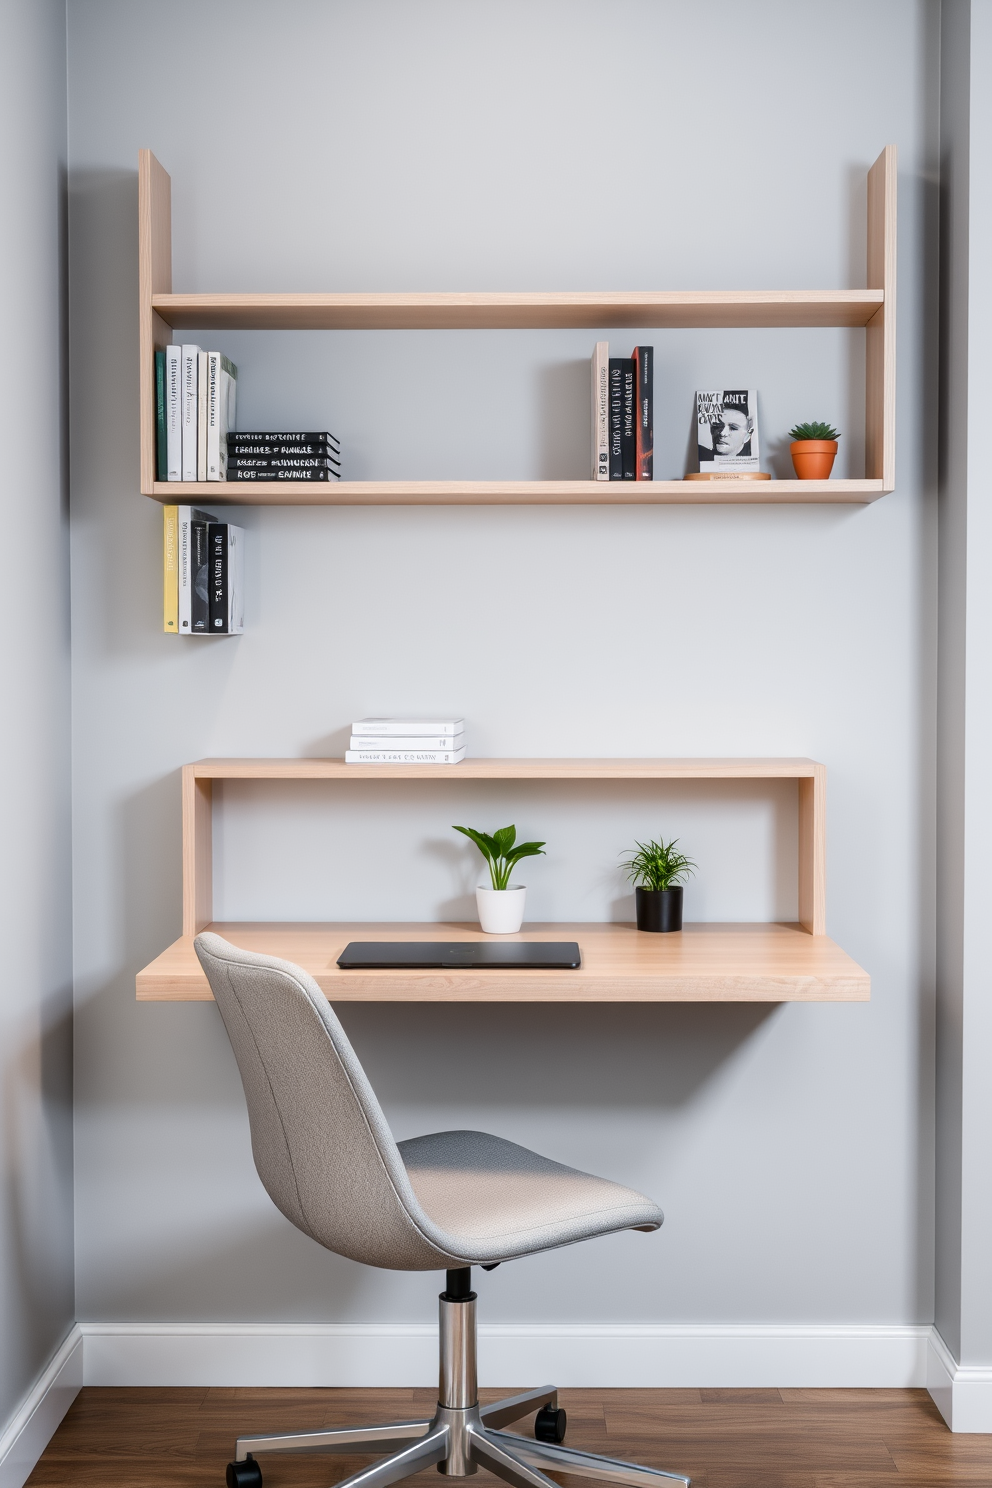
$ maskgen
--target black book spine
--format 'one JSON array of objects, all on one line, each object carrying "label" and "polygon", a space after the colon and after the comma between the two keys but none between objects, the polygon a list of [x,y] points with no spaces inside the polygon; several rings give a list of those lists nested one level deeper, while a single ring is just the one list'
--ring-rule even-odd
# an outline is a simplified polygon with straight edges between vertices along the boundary
[{"label": "black book spine", "polygon": [[622,439],[623,417],[623,373],[624,359],[609,358],[609,480],[619,480],[623,478],[623,446]]},{"label": "black book spine", "polygon": [[259,471],[267,471],[293,469],[328,469],[333,463],[326,456],[298,455],[289,456],[275,455],[238,455],[229,457],[229,469],[255,469]]},{"label": "black book spine", "polygon": [[229,464],[228,477],[231,481],[326,481],[340,478],[338,473],[326,465],[316,467],[294,468],[258,468],[257,464],[246,468],[236,464]]},{"label": "black book spine", "polygon": [[286,444],[330,446],[339,449],[341,441],[335,436],[325,432],[260,432],[238,430],[229,432],[228,437],[228,449],[237,447],[247,449],[261,444],[276,445]]},{"label": "black book spine", "polygon": [[192,583],[190,601],[190,618],[191,634],[209,634],[209,578],[208,523],[207,519],[194,517],[190,520],[189,542]]},{"label": "black book spine", "polygon": [[258,459],[265,460],[291,458],[319,460],[323,460],[340,463],[340,453],[334,446],[315,443],[281,444],[258,443],[247,445],[243,445],[228,438],[228,459]]},{"label": "black book spine", "polygon": [[635,349],[634,359],[636,370],[636,480],[653,480],[653,374],[654,348],[649,346],[640,346]]},{"label": "black book spine", "polygon": [[633,358],[622,359],[622,479],[627,480],[636,480],[636,408],[635,363]]},{"label": "black book spine", "polygon": [[209,634],[226,634],[228,629],[228,523],[210,523],[208,530],[209,574]]}]

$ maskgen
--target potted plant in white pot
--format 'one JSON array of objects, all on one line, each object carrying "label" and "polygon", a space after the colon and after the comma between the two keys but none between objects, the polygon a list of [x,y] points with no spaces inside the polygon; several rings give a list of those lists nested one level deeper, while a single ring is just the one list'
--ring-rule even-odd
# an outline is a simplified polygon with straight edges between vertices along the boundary
[{"label": "potted plant in white pot", "polygon": [[518,932],[523,920],[526,886],[509,884],[510,875],[518,862],[523,858],[544,853],[544,842],[516,843],[516,830],[514,824],[500,829],[491,835],[458,825],[452,827],[467,837],[479,848],[489,866],[491,887],[478,886],[476,890],[477,907],[482,930],[487,933],[504,934]]},{"label": "potted plant in white pot", "polygon": [[677,850],[677,838],[666,844],[663,839],[659,842],[635,843],[638,851],[622,864],[627,874],[635,884],[637,930],[655,932],[673,932],[682,930],[683,889],[680,880],[693,872],[696,865],[689,857]]}]

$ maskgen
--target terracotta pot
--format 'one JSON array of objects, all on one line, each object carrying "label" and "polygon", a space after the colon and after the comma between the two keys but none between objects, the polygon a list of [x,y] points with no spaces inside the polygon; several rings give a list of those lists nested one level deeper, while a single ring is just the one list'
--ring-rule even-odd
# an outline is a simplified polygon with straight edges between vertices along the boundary
[{"label": "terracotta pot", "polygon": [[801,480],[824,480],[829,478],[838,447],[837,440],[801,440],[790,443],[790,450],[796,475]]}]

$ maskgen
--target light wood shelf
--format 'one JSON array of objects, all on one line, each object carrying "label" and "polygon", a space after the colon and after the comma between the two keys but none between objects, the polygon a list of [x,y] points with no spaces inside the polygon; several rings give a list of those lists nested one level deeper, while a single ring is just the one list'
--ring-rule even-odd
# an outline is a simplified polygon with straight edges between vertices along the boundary
[{"label": "light wood shelf", "polygon": [[[485,937],[475,926],[463,923],[217,923],[206,926],[243,948],[279,956],[303,966],[317,981],[331,1002],[496,1002],[535,1003],[868,1001],[871,985],[868,975],[827,936],[811,936],[795,924],[688,924],[680,934],[645,934],[628,924],[562,923],[527,925],[514,940],[575,940],[580,944],[582,967],[571,971],[341,971],[335,960],[349,940],[385,939],[478,941]],[[210,1001],[212,996],[195,954],[192,936],[183,936],[137,975],[137,999],[145,1001]]]},{"label": "light wood shelf", "polygon": [[[867,288],[862,290],[567,292],[491,292],[335,294],[175,294],[171,282],[171,179],[149,150],[139,152],[140,435],[142,493],[166,502],[195,495],[226,503],[279,505],[500,504],[700,504],[802,502],[869,502],[895,487],[896,150],[888,145],[867,174]],[[780,481],[745,482],[441,481],[353,481],[337,483],[162,483],[155,481],[154,350],[170,343],[173,330],[278,329],[568,328],[833,327],[866,328],[865,479],[820,482]]]},{"label": "light wood shelf", "polygon": [[[868,503],[885,493],[883,480],[802,481],[796,480],[695,482],[673,481],[632,482],[560,481],[426,481],[240,482],[154,483],[151,494],[161,501],[180,503],[196,496],[214,504],[351,506],[358,505],[653,505],[657,504],[706,505],[719,504]],[[623,485],[622,497],[603,494]]]},{"label": "light wood shelf", "polygon": [[[282,759],[204,759],[183,768],[183,936],[136,977],[139,1000],[198,1000],[210,997],[191,946],[195,935],[208,926],[243,946],[282,956],[306,967],[334,1000],[430,1000],[437,1001],[866,1000],[870,978],[825,935],[825,766],[807,758],[468,759],[457,765],[349,765],[336,758]],[[581,924],[527,925],[518,938],[577,939],[582,947],[583,965],[579,972],[341,972],[333,962],[349,938],[480,939],[482,932],[467,924],[213,924],[212,867],[212,807],[215,780],[322,781],[359,786],[385,781],[430,780],[449,787],[465,781],[627,782],[673,780],[726,781],[795,780],[798,794],[798,925],[691,925],[680,935],[643,935],[628,925]]]}]

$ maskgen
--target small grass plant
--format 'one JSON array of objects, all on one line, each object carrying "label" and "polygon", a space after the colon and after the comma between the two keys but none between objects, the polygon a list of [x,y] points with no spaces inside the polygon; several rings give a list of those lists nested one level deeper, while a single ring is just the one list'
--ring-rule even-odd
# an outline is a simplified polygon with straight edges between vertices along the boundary
[{"label": "small grass plant", "polygon": [[840,437],[840,433],[829,424],[818,420],[796,424],[789,432],[789,438],[794,441],[837,441]]},{"label": "small grass plant", "polygon": [[536,855],[544,855],[545,842],[516,843],[516,827],[512,825],[497,830],[491,835],[464,826],[454,825],[453,829],[468,837],[477,847],[487,861],[494,890],[507,890],[510,876],[517,863],[524,858]]},{"label": "small grass plant", "polygon": [[635,886],[662,892],[679,885],[684,877],[692,874],[696,866],[693,860],[677,849],[677,838],[666,844],[663,840],[644,843],[636,842],[637,851],[621,865]]}]

